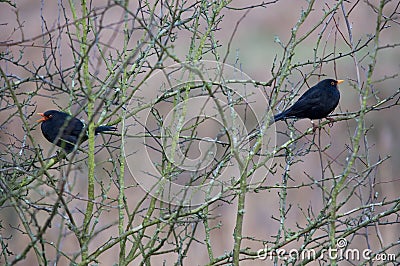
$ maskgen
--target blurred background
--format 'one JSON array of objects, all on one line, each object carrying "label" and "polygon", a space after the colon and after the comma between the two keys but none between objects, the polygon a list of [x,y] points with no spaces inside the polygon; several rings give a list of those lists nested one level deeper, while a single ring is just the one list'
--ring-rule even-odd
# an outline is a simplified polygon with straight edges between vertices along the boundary
[{"label": "blurred background", "polygon": [[[92,50],[88,53],[91,82],[95,91],[102,92],[122,64],[123,51],[130,53],[137,46],[140,50],[126,66],[126,70],[139,69],[128,85],[127,94],[136,89],[152,70],[174,63],[174,58],[185,61],[193,58],[192,46],[198,45],[203,33],[212,25],[200,59],[221,61],[238,69],[254,80],[268,85],[258,87],[271,104],[272,113],[280,112],[308,88],[327,77],[346,80],[339,87],[341,99],[334,117],[341,121],[303,137],[285,150],[267,164],[274,164],[272,173],[265,167],[256,172],[263,180],[262,189],[246,194],[242,247],[254,251],[284,240],[308,226],[313,239],[327,239],[328,227],[313,225],[329,202],[332,185],[345,171],[352,154],[363,90],[370,89],[366,105],[371,106],[386,101],[375,110],[366,113],[359,152],[339,196],[345,203],[338,211],[338,230],[342,233],[378,213],[392,210],[390,206],[380,203],[393,201],[398,206],[400,183],[400,147],[398,114],[400,55],[399,1],[388,1],[383,10],[379,42],[374,44],[380,1],[316,1],[308,14],[309,2],[280,0],[263,3],[254,1],[250,3],[233,0],[216,13],[220,3],[211,1],[158,3],[133,2],[126,6],[131,20],[124,26],[124,7],[113,2],[99,1],[87,3],[89,24],[100,32],[97,36],[93,31],[88,32]],[[70,4],[62,1],[28,1],[12,3],[1,2],[0,18],[1,66],[2,71],[0,113],[0,134],[2,161],[2,182],[8,182],[5,173],[10,161],[20,163],[36,155],[32,147],[40,147],[44,158],[54,154],[55,149],[44,139],[38,126],[36,113],[51,109],[64,109],[87,121],[84,109],[87,103],[84,81],[80,75],[82,62],[75,17],[82,18],[80,3],[75,3],[78,14],[73,14]],[[20,198],[28,207],[19,209],[14,203],[3,201],[0,215],[3,246],[1,260],[5,264],[26,248],[31,239],[23,223],[31,224],[32,233],[43,225],[57,196],[46,184],[38,184]],[[99,211],[94,215],[98,232],[88,245],[91,253],[118,234],[116,201],[118,197],[117,171],[120,140],[116,137],[108,150],[102,149],[96,154],[96,191]],[[233,235],[237,217],[237,197],[231,196],[210,206],[208,215],[212,218],[207,226],[214,229],[207,233],[200,218],[200,226],[183,262],[203,265],[211,262],[205,243],[208,238],[215,257],[232,253],[234,240]],[[399,255],[399,233],[398,212],[394,211],[382,220],[372,222],[349,237],[350,248],[380,250]],[[54,264],[69,265],[68,256],[79,262],[79,242],[61,210],[45,233],[46,259]],[[87,167],[85,154],[77,154],[73,164],[66,162],[67,171],[60,166],[48,171],[57,179],[68,173],[67,203],[78,225],[82,223],[87,197]],[[138,211],[131,227],[140,225],[151,200],[129,170],[125,168],[126,203],[130,212]],[[276,123],[277,146],[307,131],[311,125],[309,119]],[[117,85],[105,93],[110,103],[99,95],[98,102],[106,102],[94,120],[98,121],[105,113],[112,114],[104,123],[118,120],[122,109],[117,109],[119,96]],[[166,251],[177,247],[171,241],[165,244],[165,250],[151,257],[149,263],[172,265],[179,262],[178,253]],[[162,50],[148,52],[139,42],[150,43],[154,35],[143,41],[148,32],[160,32],[165,27],[167,33],[156,37],[170,54],[160,56]],[[104,265],[118,264],[119,245],[115,245],[98,256],[97,263]],[[165,6],[181,11],[187,9],[175,22],[183,24],[170,29],[160,18],[169,16]],[[139,10],[150,10],[154,3],[155,27],[145,30],[139,20],[148,21]],[[38,250],[31,249],[17,265],[33,265],[37,263]],[[283,246],[287,250],[299,247],[308,240],[304,236]],[[248,259],[242,264],[273,265],[272,260]],[[199,12],[196,35],[190,30],[191,22],[184,24]],[[98,137],[95,144],[99,147],[111,139]],[[21,156],[22,145],[27,145],[32,153]],[[139,265],[143,259],[140,253],[131,265]],[[261,110],[266,101],[256,101],[253,105]],[[165,210],[161,207],[152,214],[161,217]],[[298,44],[290,48],[294,30]],[[24,116],[22,120],[15,102],[17,98]],[[40,205],[44,210],[28,206],[27,201]],[[131,30],[128,43],[124,38],[127,28]],[[287,186],[284,204],[281,185]],[[372,78],[368,80],[371,64],[374,68]],[[375,209],[362,207],[377,202]],[[285,63],[290,64],[285,73],[278,72],[285,68]],[[57,253],[55,246],[64,252],[65,256]],[[32,212],[27,216],[21,215],[19,211]],[[308,247],[318,247],[317,240]],[[9,86],[13,86],[14,96],[9,91]],[[128,247],[135,246],[133,237]],[[310,264],[329,263],[322,260]],[[372,57],[377,48],[376,60]],[[282,209],[286,212],[282,221]]]}]

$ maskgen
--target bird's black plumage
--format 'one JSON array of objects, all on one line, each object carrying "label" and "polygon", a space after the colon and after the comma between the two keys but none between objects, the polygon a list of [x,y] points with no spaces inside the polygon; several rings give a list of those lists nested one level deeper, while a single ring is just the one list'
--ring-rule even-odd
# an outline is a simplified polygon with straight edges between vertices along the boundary
[{"label": "bird's black plumage", "polygon": [[285,119],[290,118],[300,118],[319,119],[327,117],[336,107],[338,105],[340,97],[340,93],[337,87],[337,85],[343,82],[343,80],[326,79],[321,81],[317,84],[305,92],[291,107],[284,111],[274,116],[274,122]]},{"label": "bird's black plumage", "polygon": [[[47,140],[52,143],[64,149],[68,153],[72,152],[79,140],[79,144],[87,140],[88,139],[87,132],[82,133],[81,137],[81,132],[85,130],[85,125],[78,119],[69,115],[69,114],[55,110],[49,110],[43,113],[39,113],[43,118],[37,121],[41,123],[41,129],[42,133]],[[95,134],[97,134],[106,131],[115,131],[117,128],[110,126],[100,126],[95,129]]]}]

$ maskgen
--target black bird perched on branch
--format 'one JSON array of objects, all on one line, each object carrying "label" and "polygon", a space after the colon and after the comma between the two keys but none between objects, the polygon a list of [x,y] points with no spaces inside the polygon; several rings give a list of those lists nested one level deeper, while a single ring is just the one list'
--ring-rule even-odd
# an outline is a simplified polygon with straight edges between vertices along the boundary
[{"label": "black bird perched on branch", "polygon": [[[312,120],[325,118],[335,109],[339,102],[340,97],[340,93],[337,87],[337,85],[345,81],[343,80],[326,79],[321,81],[317,84],[305,92],[291,107],[284,111],[274,116],[274,122],[285,119],[290,118],[308,118]],[[333,120],[326,118],[331,121]]]},{"label": "black bird perched on branch", "polygon": [[[38,113],[43,117],[37,122],[41,122],[41,129],[42,133],[47,140],[52,143],[64,149],[67,154],[73,151],[78,141],[80,141],[79,144],[80,144],[88,139],[87,132],[80,134],[85,129],[85,125],[78,119],[69,115],[69,114],[55,110],[49,110],[43,113]],[[117,129],[111,126],[100,126],[95,129],[95,134],[108,131],[114,131]]]}]

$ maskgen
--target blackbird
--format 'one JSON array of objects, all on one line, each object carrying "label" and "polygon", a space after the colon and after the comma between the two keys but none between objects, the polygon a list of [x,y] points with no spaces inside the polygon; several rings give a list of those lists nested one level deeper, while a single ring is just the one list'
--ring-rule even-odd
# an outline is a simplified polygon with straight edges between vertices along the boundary
[{"label": "blackbird", "polygon": [[[345,81],[343,80],[326,79],[321,81],[317,84],[305,92],[291,107],[284,111],[274,116],[274,122],[285,119],[290,118],[308,118],[312,120],[325,118],[335,109],[339,102],[340,97],[340,93],[337,87],[337,85]],[[331,121],[331,119],[327,119]]]},{"label": "blackbird", "polygon": [[[81,135],[80,137],[82,131],[85,130],[85,126],[78,118],[72,117],[66,113],[54,110],[49,110],[43,113],[38,113],[43,117],[37,122],[42,122],[41,127],[42,133],[47,140],[52,143],[64,149],[67,154],[73,151],[78,140],[80,144],[88,139],[87,133]],[[110,126],[100,126],[94,129],[96,134],[107,131],[115,131],[117,128]]]}]

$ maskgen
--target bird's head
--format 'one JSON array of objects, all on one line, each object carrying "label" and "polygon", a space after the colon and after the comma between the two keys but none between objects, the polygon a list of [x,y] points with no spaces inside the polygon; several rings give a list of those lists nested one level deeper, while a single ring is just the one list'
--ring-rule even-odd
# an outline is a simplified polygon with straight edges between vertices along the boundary
[{"label": "bird's head", "polygon": [[67,115],[67,114],[61,112],[56,110],[49,110],[43,113],[39,113],[37,114],[43,117],[36,122],[44,122],[52,119],[55,118]]},{"label": "bird's head", "polygon": [[325,79],[320,82],[323,87],[337,87],[337,85],[342,83],[345,81],[343,80],[327,79]]}]

